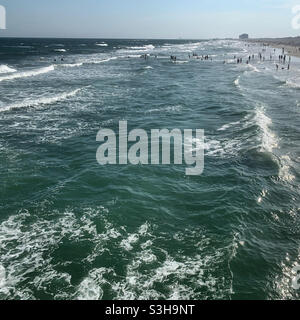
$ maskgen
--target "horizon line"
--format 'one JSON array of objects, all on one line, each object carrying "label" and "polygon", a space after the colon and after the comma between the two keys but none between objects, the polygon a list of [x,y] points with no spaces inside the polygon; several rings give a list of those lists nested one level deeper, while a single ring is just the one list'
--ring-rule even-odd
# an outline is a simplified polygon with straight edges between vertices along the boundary
[{"label": "horizon line", "polygon": [[81,37],[62,37],[42,36],[0,36],[0,39],[7,38],[11,38],[32,39],[88,39],[95,40],[99,39],[108,40],[210,40],[221,39],[219,40],[227,39],[231,39],[235,40],[239,38],[228,37],[224,37],[202,38],[154,38],[141,38],[135,37],[137,38],[131,37]]},{"label": "horizon line", "polygon": [[[238,38],[240,37],[223,37],[201,38],[180,38],[182,37],[174,38],[153,38],[149,37],[143,38],[135,37],[137,38],[131,37],[68,37],[42,36],[0,36],[0,39],[68,39],[73,40],[77,39],[96,40],[100,40],[98,39],[105,40],[190,40],[194,41],[199,40],[242,40]],[[252,37],[248,38],[248,40],[269,39],[274,39],[295,38],[299,38],[300,36],[300,35],[296,36],[292,36],[274,37]]]}]

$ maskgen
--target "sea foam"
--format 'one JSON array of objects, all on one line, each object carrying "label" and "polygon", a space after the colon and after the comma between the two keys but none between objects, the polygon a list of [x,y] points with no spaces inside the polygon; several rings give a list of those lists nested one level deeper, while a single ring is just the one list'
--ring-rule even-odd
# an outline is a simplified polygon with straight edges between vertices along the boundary
[{"label": "sea foam", "polygon": [[108,44],[104,43],[97,43],[94,45],[98,46],[103,47],[108,47]]},{"label": "sea foam", "polygon": [[276,136],[270,128],[272,124],[272,120],[264,113],[264,108],[262,107],[257,107],[255,111],[255,120],[256,124],[260,127],[261,131],[261,145],[264,150],[269,152],[273,152],[271,151],[278,146],[278,142]]},{"label": "sea foam", "polygon": [[8,65],[0,65],[0,74],[3,74],[16,72],[16,70],[7,66]]},{"label": "sea foam", "polygon": [[55,96],[49,97],[44,97],[34,100],[24,100],[23,102],[12,104],[0,109],[0,112],[8,111],[10,110],[22,108],[31,107],[36,107],[42,105],[52,104],[66,99],[76,95],[81,89],[77,89],[67,93],[63,93]]},{"label": "sea foam", "polygon": [[0,77],[0,82],[8,80],[12,80],[20,78],[25,78],[35,76],[53,71],[54,69],[54,65],[50,65],[50,66],[37,69],[19,72],[14,73]]}]

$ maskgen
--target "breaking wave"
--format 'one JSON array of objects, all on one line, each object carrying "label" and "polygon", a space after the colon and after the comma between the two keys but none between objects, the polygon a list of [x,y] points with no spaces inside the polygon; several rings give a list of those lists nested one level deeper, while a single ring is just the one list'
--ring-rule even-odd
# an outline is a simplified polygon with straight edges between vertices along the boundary
[{"label": "breaking wave", "polygon": [[108,44],[104,43],[97,43],[94,45],[98,46],[103,47],[108,47]]},{"label": "breaking wave", "polygon": [[76,95],[81,89],[77,89],[75,90],[67,93],[63,93],[55,96],[49,97],[44,97],[34,100],[26,100],[22,102],[9,105],[3,108],[0,108],[0,112],[9,111],[15,109],[30,107],[36,107],[41,105],[45,105],[52,104],[57,102],[62,101]]},{"label": "breaking wave", "polygon": [[21,78],[25,78],[35,76],[42,74],[44,74],[50,72],[54,70],[54,65],[49,65],[51,66],[40,68],[40,69],[18,72],[0,77],[0,82],[4,81],[17,79]]},{"label": "breaking wave", "polygon": [[8,65],[0,65],[0,74],[5,73],[3,74],[7,73],[11,73],[16,72],[16,70],[7,66]]}]

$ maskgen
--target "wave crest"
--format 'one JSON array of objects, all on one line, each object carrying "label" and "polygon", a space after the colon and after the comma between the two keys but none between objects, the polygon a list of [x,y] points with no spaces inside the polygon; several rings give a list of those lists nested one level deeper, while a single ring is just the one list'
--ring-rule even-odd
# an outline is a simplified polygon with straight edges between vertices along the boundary
[{"label": "wave crest", "polygon": [[5,73],[11,73],[16,72],[16,70],[7,66],[8,65],[0,65],[0,74]]},{"label": "wave crest", "polygon": [[52,104],[66,99],[76,95],[81,89],[77,89],[67,93],[63,93],[56,96],[48,97],[43,97],[39,99],[33,100],[24,101],[19,103],[12,104],[0,109],[0,112],[9,111],[15,109],[30,107],[36,107],[42,105]]},{"label": "wave crest", "polygon": [[42,74],[47,73],[54,70],[54,65],[49,65],[51,66],[40,68],[40,69],[24,71],[11,74],[1,77],[0,78],[0,82],[8,80],[12,80],[20,78],[25,78],[35,76]]}]

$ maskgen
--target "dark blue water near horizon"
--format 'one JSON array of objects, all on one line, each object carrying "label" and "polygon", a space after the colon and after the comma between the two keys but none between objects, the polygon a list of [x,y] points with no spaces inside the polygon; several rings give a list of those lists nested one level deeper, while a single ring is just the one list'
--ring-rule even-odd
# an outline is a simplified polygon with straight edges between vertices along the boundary
[{"label": "dark blue water near horizon", "polygon": [[[0,299],[291,299],[299,298],[299,292],[292,287],[295,266],[300,265],[299,244],[299,154],[300,61],[293,57],[290,70],[284,64],[276,71],[277,56],[282,52],[268,47],[264,53],[259,45],[230,40],[142,40],[76,39],[17,39],[1,38],[0,46]],[[100,128],[108,128],[118,132],[119,120],[127,120],[129,129],[142,128],[148,131],[158,128],[205,129],[205,167],[202,176],[185,176],[185,165],[132,165],[100,166],[96,160],[96,135]],[[256,58],[246,65],[247,56],[254,54]],[[234,57],[243,58],[243,64],[237,64]],[[265,57],[264,61],[257,58],[260,51]],[[170,55],[177,55],[177,61],[170,61]],[[188,57],[196,52],[200,59]],[[209,55],[209,60],[203,60],[201,55]]]}]

